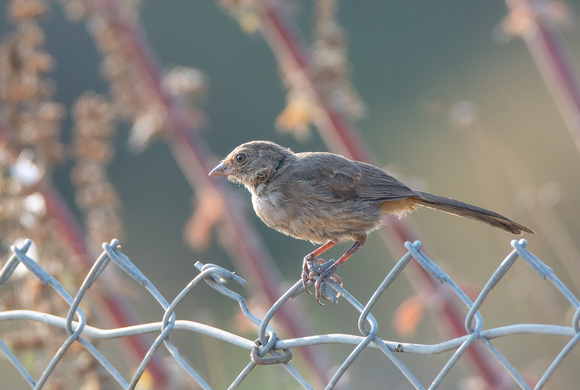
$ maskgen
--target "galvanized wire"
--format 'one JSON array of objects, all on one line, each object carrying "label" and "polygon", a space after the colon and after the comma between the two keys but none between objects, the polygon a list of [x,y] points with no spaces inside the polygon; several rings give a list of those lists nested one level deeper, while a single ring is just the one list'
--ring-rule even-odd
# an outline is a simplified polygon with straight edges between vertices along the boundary
[{"label": "galvanized wire", "polygon": [[[203,389],[212,388],[183,356],[169,338],[173,330],[180,329],[221,340],[248,351],[248,363],[231,384],[230,389],[236,389],[257,365],[282,365],[291,377],[304,389],[313,388],[292,364],[292,349],[315,345],[338,344],[355,346],[352,351],[335,372],[326,388],[334,387],[352,364],[366,349],[378,349],[407,379],[414,388],[423,389],[423,385],[399,357],[403,354],[419,354],[432,355],[454,350],[452,355],[428,387],[437,388],[469,346],[476,342],[484,346],[492,357],[497,360],[521,389],[531,388],[514,366],[493,344],[494,339],[520,334],[555,335],[567,337],[569,340],[542,375],[535,387],[541,389],[566,356],[580,340],[580,302],[558,278],[550,268],[525,248],[526,240],[511,241],[513,250],[498,267],[473,303],[446,273],[420,250],[421,242],[405,243],[407,252],[384,279],[366,304],[361,303],[339,284],[330,281],[326,294],[336,299],[339,295],[359,313],[358,326],[360,334],[331,334],[313,335],[292,339],[281,339],[270,324],[277,310],[286,302],[305,290],[298,281],[273,305],[262,319],[252,313],[243,297],[227,287],[229,282],[245,286],[245,281],[234,273],[214,264],[195,264],[200,272],[170,304],[155,287],[119,249],[118,240],[103,244],[104,251],[94,264],[74,298],[34,260],[27,255],[31,242],[27,241],[20,247],[13,246],[11,256],[0,272],[0,286],[8,282],[17,266],[21,263],[44,284],[55,290],[70,307],[66,318],[31,310],[14,310],[0,311],[0,323],[26,319],[65,329],[69,336],[36,381],[4,341],[0,340],[0,350],[31,388],[41,389],[70,346],[76,341],[97,359],[122,389],[134,389],[156,351],[163,346],[185,372]],[[466,335],[436,344],[419,344],[395,342],[381,339],[377,336],[379,324],[370,312],[380,297],[413,259],[435,279],[448,287],[466,306],[468,311],[465,320]],[[565,297],[575,310],[570,326],[535,324],[516,324],[483,330],[483,320],[479,309],[491,291],[518,259],[521,259],[543,278],[549,281]],[[82,311],[79,307],[88,290],[109,264],[114,264],[144,287],[164,310],[163,321],[136,325],[117,329],[101,329],[88,325]],[[257,340],[253,341],[218,328],[194,321],[176,320],[174,312],[179,303],[202,281],[239,305],[240,310],[256,327]],[[153,332],[157,337],[131,379],[126,379],[113,365],[87,338],[112,339]]]}]

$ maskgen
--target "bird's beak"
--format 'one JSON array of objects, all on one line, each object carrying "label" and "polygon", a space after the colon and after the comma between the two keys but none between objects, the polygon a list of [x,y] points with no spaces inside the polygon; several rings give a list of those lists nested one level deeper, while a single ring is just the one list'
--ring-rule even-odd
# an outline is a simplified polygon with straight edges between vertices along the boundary
[{"label": "bird's beak", "polygon": [[209,176],[216,175],[229,175],[233,173],[233,171],[230,165],[224,161],[221,161],[209,174]]}]

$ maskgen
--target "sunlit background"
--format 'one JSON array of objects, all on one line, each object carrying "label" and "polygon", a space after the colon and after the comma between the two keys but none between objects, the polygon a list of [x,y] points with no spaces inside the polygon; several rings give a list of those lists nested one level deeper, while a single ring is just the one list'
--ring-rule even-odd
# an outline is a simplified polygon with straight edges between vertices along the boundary
[{"label": "sunlit background", "polygon": [[[580,211],[579,150],[561,112],[567,103],[554,97],[520,34],[526,34],[525,16],[510,13],[505,2],[423,1],[362,2],[340,1],[336,18],[345,35],[347,91],[340,95],[360,139],[376,159],[376,163],[412,187],[489,208],[531,227],[538,234],[526,237],[528,249],[549,265],[574,294],[579,295]],[[118,17],[137,19],[157,65],[167,73],[174,67],[197,68],[206,82],[193,103],[192,121],[217,161],[243,142],[258,139],[270,140],[298,151],[325,151],[329,149],[301,105],[313,103],[291,98],[274,54],[258,29],[260,21],[251,8],[235,7],[235,1],[140,1],[135,15],[130,4]],[[194,262],[214,263],[248,277],[237,268],[208,226],[192,217],[202,206],[175,160],[168,138],[158,134],[140,148],[127,141],[135,120],[120,116],[114,135],[114,156],[106,171],[122,205],[117,215],[122,226],[119,237],[123,252],[170,301],[198,274]],[[66,158],[55,164],[49,177],[81,222],[84,210],[75,203],[75,188],[71,182],[73,105],[87,91],[109,96],[111,83],[105,81],[101,55],[89,30],[96,25],[68,17],[85,1],[27,1],[49,10],[38,21],[45,38],[44,49],[54,60],[53,68],[44,76],[54,87],[53,101],[64,105],[60,141],[66,145]],[[512,235],[475,222],[423,209],[405,217],[428,253],[473,299],[511,249]],[[517,323],[544,323],[570,326],[574,312],[568,302],[523,262],[518,262],[492,293],[482,309],[485,329]],[[386,340],[433,344],[452,337],[435,315],[441,304],[413,288],[408,279],[399,278],[372,312],[379,322],[379,336]],[[226,388],[248,362],[248,353],[221,342],[183,332],[174,332],[171,339],[213,388]],[[361,302],[366,302],[405,249],[394,239],[389,252],[376,232],[362,249],[339,270],[345,287]],[[266,227],[253,213],[247,190],[231,183],[222,183],[241,202],[225,207],[243,207],[252,228],[257,230],[283,277],[280,294],[299,278],[302,258],[314,248],[310,243],[294,240]],[[204,322],[255,340],[257,331],[240,315],[236,305],[205,286],[198,287],[177,310],[177,318]],[[532,387],[569,339],[552,336],[525,335],[493,341],[497,348],[510,360]],[[301,294],[297,314],[315,333],[357,333],[357,313],[343,301],[319,307],[312,295]],[[379,351],[363,352],[341,383],[350,388],[410,388],[405,378]],[[580,79],[579,3],[544,2],[550,17],[560,30],[571,68]],[[134,310],[135,323],[160,321],[164,310],[124,275],[103,281],[101,287],[123,296]],[[309,46],[315,38],[316,1],[284,1],[284,10]],[[296,383],[279,367],[257,367],[240,388],[296,388]],[[402,355],[401,359],[427,387],[452,353],[435,356]],[[485,388],[466,358],[451,371],[442,388]],[[569,383],[580,383],[577,367],[579,351],[577,346],[550,379],[550,388],[570,388]],[[0,33],[5,46],[18,25],[6,10],[18,1],[0,1]],[[53,350],[44,354],[28,350],[28,364],[37,379]],[[6,359],[0,359],[0,376],[14,379],[9,388],[25,388],[24,382]],[[113,361],[127,365],[124,377],[129,378],[136,365],[116,355],[116,341],[100,343]],[[263,298],[235,287],[261,316],[268,309]],[[330,365],[340,365],[352,348],[328,346]],[[302,361],[292,362],[317,389],[320,385]],[[83,270],[76,282],[63,283],[73,295],[87,271]],[[14,324],[0,323],[0,339],[14,331]],[[306,122],[287,131],[282,128],[303,114]],[[326,256],[337,259],[349,246],[343,243]],[[94,326],[111,327],[96,311],[92,320]],[[8,234],[3,241],[3,262],[14,237]],[[3,127],[9,129],[2,100]],[[16,289],[2,285],[1,291]],[[37,260],[43,265],[41,249]]]}]

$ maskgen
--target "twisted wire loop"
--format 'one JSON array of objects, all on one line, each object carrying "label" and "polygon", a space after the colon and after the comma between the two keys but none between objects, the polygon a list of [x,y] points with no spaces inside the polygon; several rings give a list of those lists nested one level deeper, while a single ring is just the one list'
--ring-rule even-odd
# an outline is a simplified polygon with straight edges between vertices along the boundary
[{"label": "twisted wire loop", "polygon": [[[256,338],[255,345],[252,349],[251,355],[251,360],[257,365],[267,365],[285,363],[289,362],[292,358],[292,351],[289,349],[284,349],[282,354],[272,351],[272,348],[276,342],[277,338],[272,338],[263,348],[260,340]],[[267,353],[272,353],[273,357],[268,358],[263,356]]]},{"label": "twisted wire loop", "polygon": [[[412,354],[438,354],[448,351],[455,351],[428,387],[434,389],[439,386],[470,345],[478,342],[505,370],[508,378],[522,389],[530,388],[518,371],[493,344],[493,339],[519,334],[555,335],[567,337],[568,341],[541,376],[535,388],[542,388],[563,360],[580,341],[580,302],[547,265],[526,249],[526,240],[511,241],[513,248],[489,279],[473,302],[447,274],[421,251],[421,242],[405,243],[406,252],[376,289],[366,304],[361,303],[345,289],[334,281],[328,282],[327,296],[340,297],[358,313],[358,334],[330,334],[310,335],[293,339],[281,339],[270,324],[276,313],[284,303],[302,293],[304,289],[300,280],[287,290],[261,319],[252,313],[243,297],[227,287],[231,282],[245,287],[245,281],[234,273],[214,264],[195,263],[199,273],[170,303],[127,257],[119,251],[118,240],[103,244],[103,252],[95,262],[75,296],[71,296],[60,283],[27,254],[32,242],[28,240],[19,247],[11,246],[12,254],[0,271],[0,286],[8,282],[19,264],[23,264],[32,275],[51,288],[70,306],[65,318],[33,310],[14,310],[0,311],[0,321],[32,320],[65,329],[68,336],[42,372],[39,379],[35,380],[5,342],[0,339],[0,351],[22,376],[30,388],[41,389],[61,359],[73,343],[77,342],[91,354],[123,389],[135,388],[156,351],[163,346],[183,370],[203,389],[212,388],[180,353],[178,347],[171,342],[170,336],[174,329],[184,330],[225,341],[249,352],[248,363],[231,384],[230,389],[238,388],[256,366],[281,365],[299,386],[306,389],[313,388],[291,363],[293,358],[292,349],[315,345],[332,344],[350,345],[355,346],[335,372],[327,385],[327,389],[333,388],[364,350],[378,349],[404,376],[415,389],[424,389],[423,385],[399,357],[401,353]],[[435,344],[414,344],[384,340],[377,336],[379,324],[370,312],[383,294],[411,261],[415,261],[435,280],[448,288],[468,309],[465,319],[466,335]],[[511,270],[518,258],[557,289],[575,309],[570,326],[535,324],[516,324],[490,329],[483,329],[483,319],[479,309],[497,283]],[[101,329],[88,325],[80,305],[87,292],[107,267],[113,264],[136,281],[154,298],[165,312],[160,322],[140,324],[116,329]],[[230,300],[237,302],[241,313],[257,327],[257,339],[253,341],[216,327],[192,321],[176,320],[175,309],[202,281]],[[113,365],[87,338],[106,339],[126,337],[146,333],[157,335],[147,353],[128,381]]]}]

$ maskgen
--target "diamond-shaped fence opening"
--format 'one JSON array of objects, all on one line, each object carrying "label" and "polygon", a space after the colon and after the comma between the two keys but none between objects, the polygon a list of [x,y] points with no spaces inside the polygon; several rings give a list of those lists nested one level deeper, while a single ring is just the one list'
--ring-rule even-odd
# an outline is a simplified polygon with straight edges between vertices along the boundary
[{"label": "diamond-shaped fence opening", "polygon": [[[94,357],[102,369],[106,370],[112,382],[117,382],[119,388],[133,389],[142,378],[156,351],[164,348],[171,356],[173,368],[178,367],[181,375],[186,375],[201,388],[208,389],[212,386],[180,353],[179,346],[172,343],[169,336],[173,330],[193,332],[203,337],[218,339],[246,351],[245,366],[229,386],[233,388],[239,387],[258,365],[283,367],[287,373],[284,381],[294,381],[294,387],[313,388],[294,365],[293,350],[314,345],[345,345],[350,350],[334,371],[326,388],[331,388],[338,384],[353,362],[366,350],[373,349],[380,364],[394,366],[414,388],[438,388],[471,346],[476,343],[484,347],[490,357],[501,365],[506,374],[505,388],[530,388],[524,377],[493,343],[499,339],[524,334],[535,336],[559,336],[567,340],[556,356],[542,356],[547,363],[538,374],[535,388],[542,388],[580,339],[580,302],[558,278],[551,269],[525,248],[526,240],[512,241],[513,250],[497,268],[473,302],[458,285],[437,265],[422,252],[420,242],[405,244],[407,252],[397,263],[379,286],[366,304],[361,303],[340,285],[330,281],[329,295],[340,296],[359,313],[357,334],[319,334],[290,339],[280,339],[270,322],[282,305],[304,290],[300,281],[295,284],[260,318],[252,313],[242,296],[228,288],[233,282],[245,287],[245,280],[218,265],[196,263],[200,272],[171,302],[167,301],[157,289],[125,255],[120,252],[118,243],[115,239],[109,244],[103,244],[104,251],[94,264],[75,296],[71,296],[60,283],[27,254],[32,242],[28,241],[20,247],[13,246],[11,256],[0,272],[0,285],[5,284],[13,275],[16,268],[21,263],[41,282],[55,291],[70,308],[66,316],[61,317],[39,311],[25,310],[6,310],[0,312],[0,322],[9,322],[23,319],[65,329],[68,336],[43,370],[40,378],[33,378],[26,363],[21,362],[5,342],[0,340],[0,349],[31,388],[42,388],[70,348],[80,346]],[[435,344],[417,344],[383,340],[377,336],[380,323],[372,314],[373,307],[411,261],[415,261],[435,280],[448,288],[465,307],[465,335]],[[514,324],[493,328],[485,328],[480,308],[495,287],[508,272],[514,272],[513,266],[516,261],[524,263],[548,282],[570,303],[573,314],[571,324],[555,325],[528,323]],[[142,286],[158,303],[165,312],[160,322],[137,324],[128,328],[100,329],[89,325],[80,306],[88,291],[106,267],[117,266]],[[203,282],[238,304],[240,312],[256,326],[255,341],[207,324],[184,320],[176,320],[174,310],[188,294],[195,294],[196,287]],[[155,338],[141,364],[133,370],[130,379],[121,373],[90,340],[121,338],[144,333],[154,334]],[[436,375],[426,383],[422,376],[408,368],[402,357],[419,354],[425,355],[444,354],[449,357]]]}]

